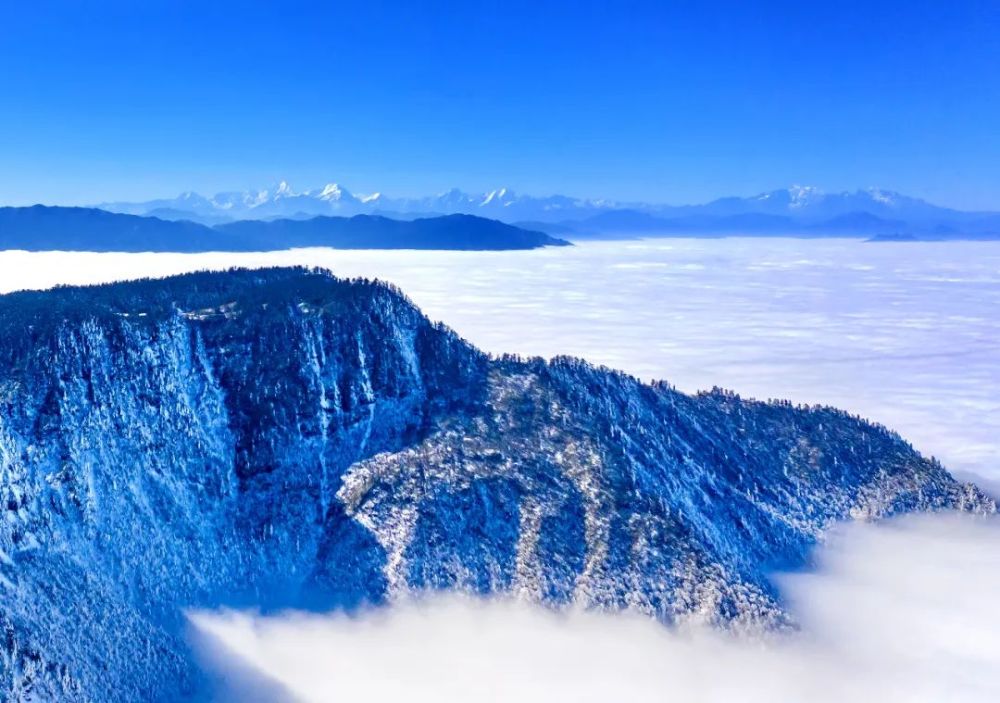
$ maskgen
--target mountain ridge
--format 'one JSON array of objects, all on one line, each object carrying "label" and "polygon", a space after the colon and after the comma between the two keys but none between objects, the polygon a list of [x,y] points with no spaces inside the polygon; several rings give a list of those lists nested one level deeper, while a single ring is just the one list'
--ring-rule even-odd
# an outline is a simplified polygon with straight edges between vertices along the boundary
[{"label": "mountain ridge", "polygon": [[[174,212],[188,219],[205,221],[310,217],[334,214],[385,214],[400,218],[454,213],[479,215],[511,223],[526,222],[573,230],[579,237],[591,234],[687,231],[692,234],[727,232],[735,226],[737,232],[814,236],[818,232],[865,236],[887,233],[882,229],[858,231],[856,227],[838,225],[845,217],[866,214],[879,223],[890,222],[900,230],[892,234],[912,234],[924,239],[1000,237],[1000,212],[967,212],[939,206],[892,191],[874,188],[829,193],[813,187],[794,186],[747,197],[723,197],[698,205],[671,205],[578,198],[560,195],[542,196],[520,195],[505,187],[475,195],[456,189],[422,198],[392,198],[380,193],[359,197],[337,184],[329,184],[320,189],[295,192],[284,180],[277,187],[238,194],[226,193],[207,198],[186,192],[177,198],[139,203],[105,203],[104,209],[135,214]],[[619,223],[629,211],[653,218],[640,227],[622,229]],[[741,228],[739,218],[757,223],[770,216],[775,227]]]},{"label": "mountain ridge", "polygon": [[637,610],[668,624],[694,620],[742,630],[785,626],[789,621],[768,572],[801,565],[823,531],[840,519],[875,519],[908,511],[952,509],[994,513],[996,505],[971,484],[959,484],[937,462],[923,458],[893,432],[834,409],[745,400],[721,389],[692,396],[563,356],[550,361],[484,355],[445,327],[432,323],[396,288],[366,280],[343,281],[317,269],[240,270],[0,296],[0,497],[5,509],[0,531],[0,689],[13,698],[107,701],[198,697],[206,683],[184,637],[183,608],[233,607],[330,609],[385,603],[421,590],[454,589],[484,595],[501,592],[548,605]]}]

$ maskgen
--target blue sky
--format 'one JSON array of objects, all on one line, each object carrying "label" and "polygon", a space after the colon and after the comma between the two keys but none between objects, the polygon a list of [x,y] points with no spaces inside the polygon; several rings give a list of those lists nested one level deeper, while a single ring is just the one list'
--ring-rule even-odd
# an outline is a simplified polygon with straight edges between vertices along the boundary
[{"label": "blue sky", "polygon": [[135,2],[6,2],[0,14],[0,203],[82,203],[258,187],[284,178],[302,189],[335,180],[354,190],[413,196],[457,186],[474,191],[504,185],[526,192],[684,203],[805,183],[835,190],[879,185],[961,208],[1000,208],[1000,3],[990,0],[852,2],[460,3],[210,3],[147,0]]}]

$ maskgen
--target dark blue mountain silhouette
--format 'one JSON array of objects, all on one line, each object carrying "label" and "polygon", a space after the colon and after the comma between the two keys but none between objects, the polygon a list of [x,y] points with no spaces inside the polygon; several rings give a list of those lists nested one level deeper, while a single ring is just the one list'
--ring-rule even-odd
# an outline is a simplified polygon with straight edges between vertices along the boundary
[{"label": "dark blue mountain silhouette", "polygon": [[350,217],[319,217],[303,220],[247,221],[211,227],[193,222],[114,213],[92,208],[36,206],[21,208],[0,208],[0,249],[137,252],[142,251],[182,252],[272,250],[309,246],[326,246],[340,248],[504,250],[568,244],[541,232],[527,230],[493,220],[467,215],[453,215],[405,221],[365,215]]}]

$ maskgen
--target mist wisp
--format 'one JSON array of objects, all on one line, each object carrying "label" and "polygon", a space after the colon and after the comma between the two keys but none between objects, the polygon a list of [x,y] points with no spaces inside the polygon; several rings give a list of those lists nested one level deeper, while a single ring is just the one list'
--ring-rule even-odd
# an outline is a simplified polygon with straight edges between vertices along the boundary
[{"label": "mist wisp", "polygon": [[944,514],[906,517],[879,525],[850,525],[838,531],[816,552],[814,569],[775,577],[801,630],[751,639],[695,628],[668,629],[640,615],[550,611],[512,600],[432,596],[357,615],[288,613],[268,618],[245,612],[191,613],[193,625],[237,663],[274,679],[296,700],[449,701],[722,701],[991,701],[1000,699],[1000,611],[995,602],[1000,577],[1000,520]]}]

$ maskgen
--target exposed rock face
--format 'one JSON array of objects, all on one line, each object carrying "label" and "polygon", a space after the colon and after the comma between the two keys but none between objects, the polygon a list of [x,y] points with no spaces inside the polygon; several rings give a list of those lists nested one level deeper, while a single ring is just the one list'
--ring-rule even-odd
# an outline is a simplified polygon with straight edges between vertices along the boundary
[{"label": "exposed rock face", "polygon": [[832,521],[948,507],[992,513],[996,506],[972,486],[957,484],[941,466],[923,458],[895,434],[835,410],[749,402],[719,391],[693,397],[573,360],[489,359],[443,327],[433,325],[399,293],[378,283],[345,282],[317,272],[277,268],[0,296],[0,697],[108,701],[196,697],[204,684],[184,638],[183,607],[238,606],[331,608],[383,602],[415,589],[458,588],[481,593],[504,591],[547,603],[638,609],[669,623],[693,617],[724,626],[768,627],[787,621],[767,576],[772,569],[798,565]]}]

